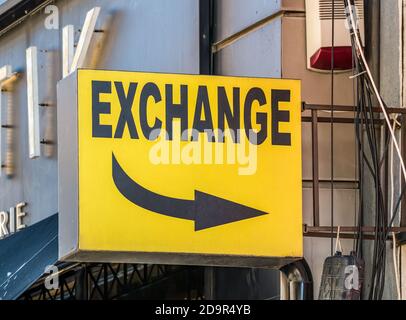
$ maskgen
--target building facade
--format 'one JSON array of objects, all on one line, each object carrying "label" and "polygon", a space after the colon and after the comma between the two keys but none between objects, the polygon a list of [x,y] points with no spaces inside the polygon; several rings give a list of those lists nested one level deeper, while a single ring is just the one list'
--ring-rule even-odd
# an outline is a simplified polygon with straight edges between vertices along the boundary
[{"label": "building facade", "polygon": [[[306,8],[304,0],[169,0],[85,0],[9,0],[0,5],[0,66],[10,66],[7,83],[2,84],[1,105],[1,146],[0,209],[21,228],[7,226],[0,243],[0,299],[51,298],[105,299],[112,298],[209,298],[275,299],[286,298],[286,276],[273,265],[263,268],[226,268],[214,266],[171,266],[138,264],[114,261],[101,261],[90,264],[82,262],[58,262],[58,233],[68,226],[58,225],[58,127],[58,106],[57,85],[70,71],[64,60],[75,55],[66,46],[69,36],[73,36],[74,50],[83,50],[81,38],[87,30],[87,15],[93,8],[100,8],[87,48],[77,66],[85,69],[118,70],[161,73],[192,74],[292,79],[300,79],[303,107],[302,120],[303,253],[302,273],[306,275],[296,281],[304,282],[307,293],[301,295],[318,297],[324,259],[332,254],[329,232],[320,233],[306,227],[330,226],[332,217],[334,226],[355,226],[360,201],[358,164],[353,123],[344,121],[334,123],[334,136],[331,142],[330,109],[332,88],[331,73],[309,71],[306,47]],[[366,47],[372,64],[380,75],[382,94],[391,106],[401,107],[403,102],[403,65],[401,29],[403,25],[402,1],[383,1],[377,10],[374,1],[368,1],[365,10]],[[27,50],[35,46],[38,72],[39,140],[35,157],[31,156],[29,103],[31,98]],[[357,95],[351,71],[335,73],[333,81],[334,95],[332,104],[340,106],[356,106]],[[391,261],[392,249],[388,247],[386,298],[396,298],[396,284]],[[55,265],[60,275],[58,287],[44,288],[50,265]],[[342,239],[343,252],[348,254],[354,249],[354,239]],[[381,26],[372,35],[373,13],[380,12]],[[353,117],[353,112],[342,112],[334,116],[343,119]],[[307,106],[325,106],[316,114]],[[372,249],[365,241],[365,253]],[[377,49],[373,47],[380,39],[381,47]],[[312,116],[318,117],[318,123],[312,123]],[[73,34],[65,28],[73,25]],[[334,160],[331,168],[331,144]],[[331,193],[331,179],[335,188]],[[345,23],[343,18],[336,23]],[[366,279],[369,273],[367,262]],[[156,284],[147,288],[148,283]]]}]

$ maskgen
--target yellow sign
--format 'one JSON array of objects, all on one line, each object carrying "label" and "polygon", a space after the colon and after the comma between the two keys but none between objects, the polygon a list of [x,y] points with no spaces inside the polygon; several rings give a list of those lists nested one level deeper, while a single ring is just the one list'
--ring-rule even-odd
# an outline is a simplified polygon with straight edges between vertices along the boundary
[{"label": "yellow sign", "polygon": [[254,257],[302,257],[301,118],[300,82],[296,80],[126,72],[79,70],[78,78],[78,251],[183,253],[192,254],[249,256]]}]

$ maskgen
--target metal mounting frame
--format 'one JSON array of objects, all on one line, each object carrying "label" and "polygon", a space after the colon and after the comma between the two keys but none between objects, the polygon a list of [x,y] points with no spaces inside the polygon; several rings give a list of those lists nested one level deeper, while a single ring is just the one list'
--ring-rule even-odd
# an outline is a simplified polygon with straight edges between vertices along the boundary
[{"label": "metal mounting frame", "polygon": [[186,299],[204,299],[203,292],[203,278],[199,280],[194,273],[199,270],[196,268],[177,266],[157,265],[139,264],[111,264],[107,263],[89,264],[81,264],[77,263],[69,264],[64,263],[59,265],[61,270],[58,274],[59,285],[57,289],[47,289],[45,285],[46,275],[41,278],[18,299],[21,300],[105,300],[124,299],[133,295],[140,294],[141,290],[148,289],[152,299],[154,296],[154,291],[149,290],[155,285],[160,285],[165,281],[176,278],[179,274],[184,273],[184,278],[186,281],[184,287],[188,289],[184,294]]},{"label": "metal mounting frame", "polygon": [[[319,192],[320,188],[318,150],[318,123],[330,123],[331,117],[318,117],[318,111],[339,112],[356,112],[356,106],[333,105],[333,109],[330,105],[310,104],[302,102],[302,112],[311,111],[311,116],[302,116],[302,122],[310,122],[312,127],[312,170],[313,208],[313,226],[304,225],[304,236],[309,237],[323,238],[336,236],[337,226],[332,228],[327,226],[320,226],[320,205],[319,201],[320,197]],[[364,227],[360,230],[359,227],[353,226],[340,228],[343,232],[339,237],[350,239],[354,239],[358,231],[370,234],[363,234],[363,238],[367,240],[374,240],[374,233],[379,232],[375,227]],[[391,108],[386,109],[389,114],[397,114],[401,115],[402,127],[403,146],[402,156],[406,159],[406,108]],[[390,228],[390,232],[402,233],[406,233],[406,198],[402,200],[401,222],[401,227]],[[334,117],[334,123],[349,124],[355,124],[354,118]],[[377,113],[383,113],[380,108],[374,106],[373,111]],[[385,124],[381,121],[381,125]]]}]

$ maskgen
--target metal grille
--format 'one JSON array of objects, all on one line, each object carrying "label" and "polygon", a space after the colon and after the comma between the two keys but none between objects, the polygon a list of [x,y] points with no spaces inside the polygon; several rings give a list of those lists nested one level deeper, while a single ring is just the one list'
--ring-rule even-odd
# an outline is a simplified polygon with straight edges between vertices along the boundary
[{"label": "metal grille", "polygon": [[[319,0],[319,12],[320,20],[332,20],[332,4],[333,0]],[[343,0],[334,0],[334,16],[336,20],[342,20],[346,19],[346,15],[345,8]],[[357,12],[359,19],[364,19],[364,4],[363,0],[355,0],[355,4]]]},{"label": "metal grille", "polygon": [[203,273],[200,268],[159,265],[135,264],[114,264],[100,263],[98,264],[75,264],[66,266],[64,265],[58,276],[58,287],[54,289],[48,289],[45,285],[45,276],[39,280],[18,299],[20,300],[102,300],[125,299],[164,299],[169,298],[195,300],[204,299],[203,292]]}]

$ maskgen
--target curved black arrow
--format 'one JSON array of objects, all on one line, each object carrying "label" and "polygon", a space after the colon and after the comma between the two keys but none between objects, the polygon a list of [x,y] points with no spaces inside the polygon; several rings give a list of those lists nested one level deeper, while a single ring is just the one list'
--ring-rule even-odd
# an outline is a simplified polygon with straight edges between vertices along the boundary
[{"label": "curved black arrow", "polygon": [[240,204],[217,197],[195,190],[195,200],[186,200],[167,197],[158,194],[146,189],[130,178],[119,164],[113,152],[112,157],[112,173],[114,182],[117,188],[124,197],[135,204],[145,209],[167,216],[195,221],[195,231],[201,230],[268,214],[267,212],[260,211]]}]

